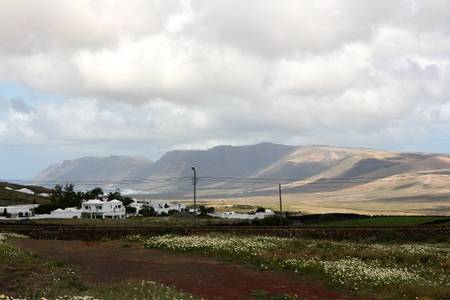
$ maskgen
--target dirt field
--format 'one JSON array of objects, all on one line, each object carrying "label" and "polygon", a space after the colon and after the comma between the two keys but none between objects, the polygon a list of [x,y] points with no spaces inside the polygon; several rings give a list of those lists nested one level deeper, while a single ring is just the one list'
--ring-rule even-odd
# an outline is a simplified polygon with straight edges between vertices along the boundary
[{"label": "dirt field", "polygon": [[[450,199],[450,194],[440,195],[435,195],[431,194],[422,196],[415,194],[398,196],[387,194],[378,196],[381,198],[371,197],[363,192],[359,194],[353,193],[346,194],[342,192],[330,192],[328,193],[312,193],[296,194],[287,193],[283,195],[283,207],[285,211],[296,212],[301,212],[305,214],[326,213],[354,213],[372,215],[446,215],[450,216],[450,205],[447,199]],[[234,210],[233,205],[249,205],[255,207],[261,206],[266,208],[270,208],[275,211],[279,211],[279,202],[278,195],[271,196],[238,197],[234,198],[213,198],[199,197],[198,204],[208,206],[213,206],[219,211],[225,211]],[[191,204],[189,200],[184,203]]]},{"label": "dirt field", "polygon": [[174,286],[178,289],[208,299],[251,299],[252,290],[265,291],[275,295],[284,294],[294,294],[309,299],[349,299],[336,292],[327,290],[317,283],[303,281],[294,274],[278,272],[260,272],[250,267],[222,262],[208,258],[189,255],[183,255],[154,250],[144,249],[134,244],[129,247],[124,247],[124,243],[119,241],[105,242],[92,242],[41,240],[21,240],[13,243],[20,248],[29,250],[46,259],[61,261],[75,266],[83,282],[90,286],[111,283],[136,282],[143,280],[150,280],[170,286]]}]

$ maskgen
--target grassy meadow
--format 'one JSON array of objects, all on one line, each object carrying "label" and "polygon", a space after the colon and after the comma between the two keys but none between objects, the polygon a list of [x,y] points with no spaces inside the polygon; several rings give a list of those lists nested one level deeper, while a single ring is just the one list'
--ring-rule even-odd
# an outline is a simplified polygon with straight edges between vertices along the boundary
[{"label": "grassy meadow", "polygon": [[321,226],[325,227],[356,226],[410,226],[433,225],[433,224],[440,225],[445,225],[450,222],[450,217],[442,216],[376,216],[372,217],[362,218],[347,220],[332,221],[326,222],[322,222],[310,224],[305,224],[305,226]]},{"label": "grassy meadow", "polygon": [[7,300],[40,300],[44,299],[55,300],[127,300],[131,299],[190,300],[196,299],[194,296],[183,293],[151,281],[144,281],[132,284],[128,283],[103,286],[88,287],[79,277],[75,269],[70,266],[58,261],[48,261],[44,260],[30,252],[21,250],[11,245],[9,241],[16,239],[24,239],[28,237],[22,235],[7,233],[0,233],[0,299]]},{"label": "grassy meadow", "polygon": [[[163,216],[139,217],[133,217],[125,219],[36,219],[27,221],[27,224],[48,225],[76,225],[106,227],[110,226],[115,227],[161,227],[165,226],[178,227],[201,226],[213,225],[232,224],[242,222],[242,220],[235,220],[205,217],[194,218],[191,214],[181,214],[180,215],[176,215],[161,217]],[[20,223],[20,221],[6,220],[10,223]]]},{"label": "grassy meadow", "polygon": [[[91,227],[166,227],[164,226],[175,227],[208,226],[220,225],[248,224],[248,221],[236,219],[226,219],[207,217],[204,216],[196,218],[188,214],[176,214],[171,216],[135,217],[117,220],[105,219],[43,219],[27,220],[26,224],[47,225],[79,225]],[[301,219],[295,225],[303,227],[356,227],[360,226],[364,227],[377,226],[442,226],[440,227],[450,226],[450,216],[361,216],[358,218],[339,220],[335,220],[339,215],[332,214],[330,215],[325,214],[323,215],[317,215],[317,219],[312,220],[308,220],[308,216],[305,216],[305,220]],[[248,212],[249,211],[255,211],[257,207],[237,207],[236,211]],[[6,222],[20,224],[24,221],[15,221],[9,218]],[[275,222],[267,223],[279,225],[278,216],[274,216]],[[263,221],[260,225],[265,224]]]},{"label": "grassy meadow", "polygon": [[[204,236],[182,236],[168,235],[141,240],[146,248],[162,249],[179,252],[186,252],[210,256],[242,263],[250,264],[262,270],[283,270],[297,273],[300,278],[306,279],[319,280],[331,288],[341,290],[363,299],[378,299],[382,300],[405,299],[441,300],[450,298],[450,243],[416,243],[412,244],[404,243],[384,243],[337,241],[326,240],[294,239],[271,237],[248,237],[216,234]],[[140,240],[135,235],[131,240]]]}]

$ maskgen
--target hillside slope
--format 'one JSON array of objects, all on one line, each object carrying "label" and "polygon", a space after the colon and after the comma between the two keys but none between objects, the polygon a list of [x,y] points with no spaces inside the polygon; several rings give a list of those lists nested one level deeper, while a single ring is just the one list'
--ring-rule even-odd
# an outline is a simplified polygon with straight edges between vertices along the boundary
[{"label": "hillside slope", "polygon": [[[0,182],[0,206],[6,205],[27,204],[37,203],[38,204],[45,204],[50,202],[48,197],[40,196],[42,194],[50,194],[51,190],[43,187],[37,186],[27,186],[9,183],[4,182]],[[34,193],[35,194],[28,193],[28,190]]]},{"label": "hillside slope", "polygon": [[195,165],[199,172],[199,176],[238,177],[250,176],[269,165],[281,159],[286,155],[295,150],[295,146],[288,146],[265,143],[248,146],[220,146],[205,150],[177,150],[166,153],[161,159],[154,163],[142,158],[121,156],[99,157],[86,157],[56,164],[49,167],[33,179],[37,181],[54,181],[63,182],[86,181],[104,181],[151,178],[184,177],[192,176],[191,166]]},{"label": "hillside slope", "polygon": [[140,157],[116,156],[109,156],[107,157],[85,157],[73,160],[67,160],[63,162],[52,165],[37,175],[33,180],[40,181],[75,182],[78,181],[106,181],[128,179],[133,178],[132,174],[145,167],[151,165],[151,161]]}]

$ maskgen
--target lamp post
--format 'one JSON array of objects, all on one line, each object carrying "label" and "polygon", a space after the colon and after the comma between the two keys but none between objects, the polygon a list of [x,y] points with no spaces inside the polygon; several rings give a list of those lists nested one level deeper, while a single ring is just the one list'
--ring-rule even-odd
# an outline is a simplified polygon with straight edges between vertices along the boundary
[{"label": "lamp post", "polygon": [[197,212],[196,197],[196,193],[197,177],[196,170],[195,166],[192,166],[193,174],[193,190],[194,208],[194,217],[197,217]]}]

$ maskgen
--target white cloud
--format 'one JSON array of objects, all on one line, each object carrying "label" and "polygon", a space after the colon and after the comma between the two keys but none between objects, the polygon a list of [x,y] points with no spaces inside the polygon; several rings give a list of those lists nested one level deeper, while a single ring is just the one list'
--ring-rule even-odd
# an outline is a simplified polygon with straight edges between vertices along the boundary
[{"label": "white cloud", "polygon": [[[2,143],[94,143],[98,141],[121,144],[127,141],[160,144],[163,149],[184,145],[210,145],[216,143],[248,143],[266,140],[282,142],[344,143],[377,146],[387,145],[402,136],[426,139],[428,134],[446,135],[442,128],[448,128],[449,95],[450,3],[444,0],[363,1],[359,0],[294,0],[206,1],[88,1],[64,2],[53,0],[34,2],[18,0],[0,2],[0,81],[16,82],[41,92],[60,94],[64,100],[38,103],[29,110],[6,108],[0,115],[0,139]],[[407,148],[408,138],[402,144]]]},{"label": "white cloud", "polygon": [[79,71],[85,83],[84,88],[89,92],[100,95],[140,102],[154,99],[165,98],[171,101],[176,102],[191,100],[202,101],[205,96],[218,95],[226,95],[236,93],[245,94],[262,88],[258,72],[262,68],[257,60],[243,55],[234,49],[212,47],[198,43],[194,40],[181,38],[171,39],[163,35],[159,35],[144,38],[138,41],[122,41],[117,48],[93,52],[89,51],[82,51],[75,59],[75,65]]},{"label": "white cloud", "polygon": [[113,46],[121,36],[128,36],[132,38],[137,38],[143,35],[158,32],[166,26],[168,17],[182,9],[176,0],[152,1],[82,0],[64,2],[57,0],[30,1],[24,0],[3,0],[0,5],[0,18],[2,22],[0,29],[0,38],[2,45],[0,52],[12,52],[13,54],[44,53],[55,51],[66,51],[70,53],[79,49],[92,49]]}]

